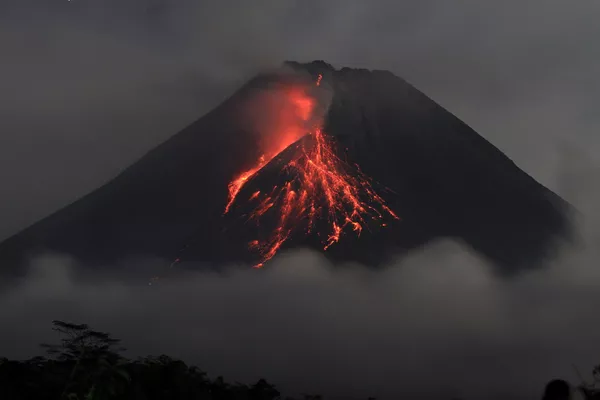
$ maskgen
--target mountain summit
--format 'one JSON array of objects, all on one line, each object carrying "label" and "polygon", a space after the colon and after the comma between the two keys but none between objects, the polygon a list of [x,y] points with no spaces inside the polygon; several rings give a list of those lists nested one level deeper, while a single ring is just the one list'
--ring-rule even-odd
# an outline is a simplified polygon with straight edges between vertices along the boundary
[{"label": "mountain summit", "polygon": [[287,62],[280,68],[256,76],[221,105],[145,155],[109,183],[0,244],[0,269],[14,271],[25,265],[27,258],[41,252],[68,253],[87,265],[107,265],[131,256],[157,256],[177,263],[200,262],[215,266],[241,262],[264,266],[279,250],[301,246],[321,249],[334,260],[356,261],[375,267],[391,255],[404,252],[443,236],[461,240],[506,273],[537,266],[551,254],[556,243],[570,234],[569,205],[517,167],[511,160],[468,126],[405,81],[386,71],[343,68],[338,70],[321,60],[306,64]]}]

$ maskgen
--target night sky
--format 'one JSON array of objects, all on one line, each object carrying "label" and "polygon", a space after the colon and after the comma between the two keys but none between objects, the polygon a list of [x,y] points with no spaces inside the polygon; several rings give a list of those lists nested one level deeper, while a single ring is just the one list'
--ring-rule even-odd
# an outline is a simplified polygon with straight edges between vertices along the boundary
[{"label": "night sky", "polygon": [[408,81],[471,126],[515,161],[520,167],[582,211],[580,231],[584,246],[568,249],[545,269],[504,281],[494,276],[487,264],[455,241],[441,241],[393,262],[384,272],[375,273],[353,264],[335,270],[320,254],[296,250],[280,256],[266,273],[234,270],[224,275],[198,273],[154,287],[120,283],[115,279],[75,281],[68,272],[78,266],[66,256],[48,255],[34,261],[34,271],[26,282],[0,294],[0,355],[20,358],[39,354],[38,343],[51,338],[50,320],[67,318],[119,336],[132,355],[164,353],[195,363],[209,372],[245,382],[263,375],[288,391],[390,395],[414,388],[429,396],[441,391],[469,395],[502,391],[515,396],[537,396],[548,379],[559,376],[575,381],[573,362],[586,373],[600,358],[600,324],[591,317],[600,301],[600,216],[595,206],[600,201],[600,116],[595,109],[600,102],[600,55],[598,51],[600,1],[531,0],[484,2],[472,0],[320,1],[65,0],[0,1],[0,241],[101,185],[153,147],[213,108],[257,72],[290,59],[304,62],[321,58],[336,66],[388,69]]}]

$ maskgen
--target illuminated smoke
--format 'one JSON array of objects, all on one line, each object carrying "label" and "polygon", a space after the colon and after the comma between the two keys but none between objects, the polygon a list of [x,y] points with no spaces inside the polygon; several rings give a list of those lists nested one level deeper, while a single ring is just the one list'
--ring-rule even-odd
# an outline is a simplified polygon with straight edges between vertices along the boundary
[{"label": "illuminated smoke", "polygon": [[[385,228],[385,218],[400,219],[388,206],[385,201],[372,187],[370,178],[363,173],[357,165],[353,166],[342,160],[336,155],[334,143],[322,130],[322,120],[309,132],[302,131],[300,126],[286,126],[275,142],[270,146],[273,150],[261,156],[254,166],[238,175],[228,186],[229,196],[225,209],[225,215],[230,211],[244,185],[256,176],[259,171],[278,155],[300,139],[304,139],[292,158],[282,168],[291,178],[282,185],[273,187],[269,192],[256,191],[246,201],[252,204],[253,208],[248,219],[258,223],[266,214],[275,215],[278,224],[266,240],[252,240],[248,245],[250,251],[258,252],[261,261],[255,267],[261,267],[274,256],[297,228],[303,226],[306,234],[315,233],[324,238],[322,249],[326,250],[339,241],[346,230],[352,231],[359,237],[364,228],[368,228],[369,221],[373,221]],[[304,91],[295,89],[287,92],[288,98],[302,121],[309,121],[313,113],[316,101]],[[320,219],[326,219],[329,232],[314,232]],[[323,75],[319,75],[315,85],[320,86]]]}]

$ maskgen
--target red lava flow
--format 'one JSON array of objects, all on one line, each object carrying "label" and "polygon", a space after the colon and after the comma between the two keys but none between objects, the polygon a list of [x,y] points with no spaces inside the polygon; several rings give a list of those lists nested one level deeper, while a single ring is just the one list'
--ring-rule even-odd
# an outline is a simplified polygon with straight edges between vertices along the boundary
[{"label": "red lava flow", "polygon": [[[276,186],[267,192],[256,191],[246,200],[254,205],[248,219],[257,221],[270,210],[276,213],[277,225],[266,240],[253,240],[248,244],[249,250],[259,253],[260,261],[255,267],[260,268],[277,253],[298,226],[304,226],[306,234],[317,233],[326,238],[323,242],[324,251],[340,240],[346,230],[353,231],[358,237],[369,221],[376,221],[380,226],[387,227],[386,218],[399,219],[395,212],[388,207],[384,199],[373,189],[370,178],[363,173],[357,165],[351,166],[336,155],[334,141],[324,133],[321,122],[307,132],[300,135],[281,135],[280,141],[270,153],[262,155],[253,167],[241,173],[228,184],[229,195],[225,210],[226,215],[238,200],[238,195],[245,184],[276,156],[305,135],[312,135],[312,140],[306,141],[287,164],[282,167],[291,178],[281,186]],[[303,91],[291,91],[288,98],[296,108],[299,116],[305,121],[309,121],[315,106],[315,100]],[[313,232],[317,228],[316,221],[326,217],[329,232]],[[316,86],[321,85],[322,75],[318,75]]]}]

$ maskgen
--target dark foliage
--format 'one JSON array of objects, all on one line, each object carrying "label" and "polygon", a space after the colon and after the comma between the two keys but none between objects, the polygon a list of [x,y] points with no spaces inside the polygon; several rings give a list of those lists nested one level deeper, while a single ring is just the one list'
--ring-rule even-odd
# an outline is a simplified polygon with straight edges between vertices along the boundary
[{"label": "dark foliage", "polygon": [[[228,383],[221,376],[211,380],[204,371],[164,355],[157,357],[148,357],[135,360],[130,360],[120,355],[119,340],[112,338],[110,334],[91,330],[88,326],[57,321],[53,321],[53,329],[61,335],[60,344],[41,344],[47,353],[47,357],[37,357],[24,361],[17,361],[0,358],[0,399],[7,400],[142,400],[268,400],[281,399],[281,395],[275,386],[262,379],[252,385],[237,383]],[[322,399],[319,395],[304,395],[302,399]]]},{"label": "dark foliage", "polygon": [[[18,361],[0,358],[0,399],[5,400],[191,400],[280,400],[284,399],[274,385],[262,379],[252,385],[226,382],[223,377],[209,378],[206,373],[194,366],[188,366],[184,362],[164,355],[130,360],[120,354],[124,349],[119,346],[120,341],[109,334],[92,330],[85,324],[78,325],[61,321],[53,321],[53,329],[61,335],[60,344],[42,344],[48,356],[40,356],[24,361]],[[593,379],[591,383],[582,382],[576,389],[590,400],[600,399],[600,366],[596,366],[592,373]],[[570,390],[567,382],[553,379],[546,388],[543,399],[562,399]],[[315,394],[302,394],[301,400],[322,400],[323,396]],[[289,396],[284,400],[295,400]],[[367,400],[376,400],[372,396]]]}]

